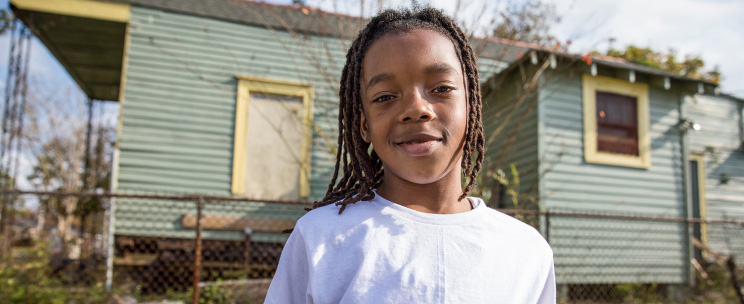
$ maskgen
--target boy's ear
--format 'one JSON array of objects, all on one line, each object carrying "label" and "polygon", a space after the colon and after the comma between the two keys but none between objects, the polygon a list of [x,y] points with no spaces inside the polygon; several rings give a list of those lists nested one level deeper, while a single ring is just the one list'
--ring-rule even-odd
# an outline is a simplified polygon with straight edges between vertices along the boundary
[{"label": "boy's ear", "polygon": [[363,139],[366,143],[370,143],[371,141],[369,134],[369,128],[367,122],[366,117],[362,111],[361,110],[359,114],[360,116],[360,133]]}]

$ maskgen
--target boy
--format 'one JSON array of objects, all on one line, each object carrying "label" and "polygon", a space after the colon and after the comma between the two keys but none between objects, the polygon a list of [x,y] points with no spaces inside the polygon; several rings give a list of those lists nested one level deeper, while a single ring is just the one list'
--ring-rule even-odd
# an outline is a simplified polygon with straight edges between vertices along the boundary
[{"label": "boy", "polygon": [[[277,271],[268,292],[266,303],[555,303],[555,283],[551,248],[536,230],[522,222],[487,207],[480,198],[467,197],[483,161],[483,139],[479,82],[475,57],[466,37],[453,21],[436,9],[427,8],[417,11],[386,11],[373,18],[351,46],[343,72],[340,89],[339,146],[335,171],[325,199],[315,203],[312,210],[298,221],[284,248]],[[470,181],[461,189],[463,173]]]}]

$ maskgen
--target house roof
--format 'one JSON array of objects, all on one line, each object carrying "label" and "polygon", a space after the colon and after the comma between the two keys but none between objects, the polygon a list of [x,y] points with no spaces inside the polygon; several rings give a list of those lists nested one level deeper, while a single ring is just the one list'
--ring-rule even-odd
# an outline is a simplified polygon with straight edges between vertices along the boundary
[{"label": "house roof", "polygon": [[204,0],[109,0],[113,2],[125,3],[135,6],[152,8],[239,23],[257,25],[275,29],[291,31],[303,34],[314,34],[348,38],[356,36],[366,23],[366,19],[346,15],[330,13],[311,8],[292,5],[279,5],[247,0],[214,0],[210,1]]},{"label": "house roof", "polygon": [[[327,12],[316,9],[294,5],[280,5],[257,1],[241,0],[109,0],[114,2],[125,3],[132,5],[204,17],[238,23],[254,25],[303,34],[325,35],[347,39],[353,39],[366,24],[368,19],[359,17]],[[478,38],[474,38],[471,45],[479,56],[510,63],[517,59],[529,49],[516,44],[500,41]]]},{"label": "house roof", "polygon": [[[640,64],[621,58],[595,54],[589,54],[593,62],[601,65],[620,69],[631,70],[651,75],[661,76],[679,80],[688,81],[701,82],[712,85],[717,85],[709,81],[686,77],[671,73],[663,70]],[[586,55],[571,53],[559,47],[545,46],[519,41],[514,41],[506,39],[489,37],[487,40],[499,43],[513,45],[520,48],[545,53],[551,53],[568,59],[577,60],[582,60]],[[522,55],[527,55],[528,52],[523,52]],[[517,60],[510,61],[511,65]]]}]

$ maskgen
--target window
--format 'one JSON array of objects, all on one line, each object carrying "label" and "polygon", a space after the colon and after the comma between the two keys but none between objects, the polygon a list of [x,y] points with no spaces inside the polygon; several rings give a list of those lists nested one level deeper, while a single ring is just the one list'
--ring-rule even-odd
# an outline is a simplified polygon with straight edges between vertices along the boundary
[{"label": "window", "polygon": [[252,198],[293,200],[309,196],[310,153],[313,87],[306,85],[247,77],[239,77],[238,82],[233,162],[232,192]]},{"label": "window", "polygon": [[612,78],[585,74],[582,79],[583,83],[584,135],[585,160],[590,163],[594,163],[641,168],[650,168],[650,146],[648,132],[648,86],[644,84],[634,83]]},{"label": "window", "polygon": [[637,98],[630,96],[600,91],[596,91],[597,125],[597,150],[604,152],[638,156],[637,102]]}]

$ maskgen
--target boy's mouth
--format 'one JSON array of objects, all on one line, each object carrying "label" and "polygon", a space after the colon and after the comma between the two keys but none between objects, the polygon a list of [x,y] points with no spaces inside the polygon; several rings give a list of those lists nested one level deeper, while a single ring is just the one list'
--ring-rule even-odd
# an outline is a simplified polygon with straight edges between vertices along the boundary
[{"label": "boy's mouth", "polygon": [[435,146],[439,144],[442,140],[442,138],[428,134],[422,133],[418,133],[405,136],[395,142],[394,142],[397,146],[401,147],[406,154],[413,157],[421,156],[425,156],[434,152]]}]

